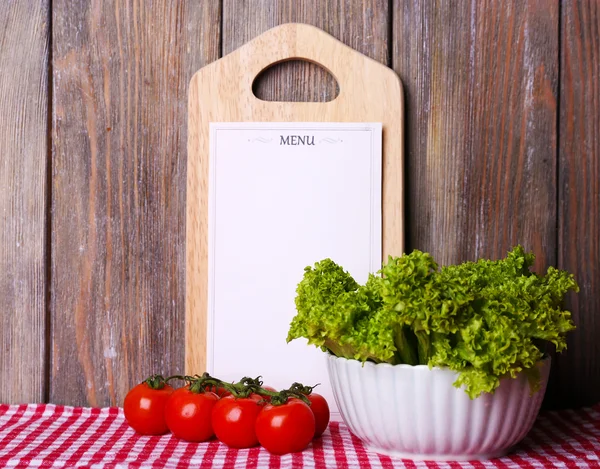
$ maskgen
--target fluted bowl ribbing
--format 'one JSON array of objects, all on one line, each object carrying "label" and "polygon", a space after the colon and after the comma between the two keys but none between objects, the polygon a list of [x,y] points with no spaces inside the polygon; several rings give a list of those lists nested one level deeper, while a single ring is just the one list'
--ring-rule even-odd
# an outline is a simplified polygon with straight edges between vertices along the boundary
[{"label": "fluted bowl ribbing", "polygon": [[540,363],[541,389],[531,396],[527,375],[521,373],[514,379],[502,379],[499,388],[492,394],[485,393],[471,400],[464,390],[453,386],[458,374],[448,369],[420,366],[379,364],[341,358],[328,354],[327,365],[335,399],[343,419],[349,429],[373,451],[396,457],[421,460],[463,460],[488,459],[504,455],[525,436],[532,427],[539,412],[547,384],[550,367],[550,357],[544,358]]}]

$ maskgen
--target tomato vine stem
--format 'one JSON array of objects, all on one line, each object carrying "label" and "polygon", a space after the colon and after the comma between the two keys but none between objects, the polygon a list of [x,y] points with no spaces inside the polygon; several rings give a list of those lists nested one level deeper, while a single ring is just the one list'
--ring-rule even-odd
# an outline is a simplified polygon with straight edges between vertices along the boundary
[{"label": "tomato vine stem", "polygon": [[318,384],[314,386],[307,386],[296,382],[288,389],[280,391],[272,391],[263,387],[263,382],[260,375],[256,378],[244,377],[237,383],[231,383],[212,376],[206,372],[201,375],[173,375],[165,378],[161,375],[152,375],[144,381],[153,389],[162,389],[171,380],[175,379],[185,381],[191,392],[196,393],[203,393],[207,391],[213,390],[223,389],[229,392],[236,399],[243,398],[247,398],[254,394],[264,397],[264,401],[276,406],[285,404],[290,399],[295,398],[300,400],[310,406],[310,401],[307,397]]},{"label": "tomato vine stem", "polygon": [[158,375],[153,375],[149,377],[145,380],[144,381],[151,389],[158,390],[162,389],[167,383],[167,380],[161,375],[156,374]]}]

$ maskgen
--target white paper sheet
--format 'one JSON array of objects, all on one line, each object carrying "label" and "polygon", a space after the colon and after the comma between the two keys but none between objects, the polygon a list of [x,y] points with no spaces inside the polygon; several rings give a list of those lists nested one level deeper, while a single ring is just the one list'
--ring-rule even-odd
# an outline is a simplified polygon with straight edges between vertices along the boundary
[{"label": "white paper sheet", "polygon": [[290,322],[296,313],[294,301],[296,285],[302,278],[305,266],[329,257],[349,271],[358,282],[365,282],[369,272],[376,272],[381,266],[381,191],[382,131],[380,123],[210,123],[210,130],[208,347],[207,366],[210,373],[229,381],[261,375],[265,383],[281,389],[296,381],[309,385],[322,384],[315,390],[325,396],[333,410],[337,412],[326,369],[324,353],[302,340],[285,343]]}]

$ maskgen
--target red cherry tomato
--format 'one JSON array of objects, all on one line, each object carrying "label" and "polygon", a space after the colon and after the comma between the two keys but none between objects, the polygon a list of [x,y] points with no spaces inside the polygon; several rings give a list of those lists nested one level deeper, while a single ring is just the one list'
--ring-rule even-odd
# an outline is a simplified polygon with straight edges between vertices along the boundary
[{"label": "red cherry tomato", "polygon": [[285,404],[276,406],[268,404],[261,410],[256,421],[256,434],[261,445],[270,452],[278,455],[302,451],[309,445],[315,434],[315,418],[313,413],[305,403],[297,399],[291,399]]},{"label": "red cherry tomato", "polygon": [[143,435],[159,435],[167,433],[169,430],[165,421],[164,414],[165,405],[168,399],[173,392],[173,388],[167,384],[162,385],[161,389],[153,389],[146,381],[130,389],[125,398],[123,405],[125,418],[131,427],[137,432]]},{"label": "red cherry tomato", "polygon": [[330,410],[328,404],[326,400],[322,395],[316,393],[312,393],[307,396],[311,403],[310,409],[311,409],[315,417],[315,433],[314,438],[317,438],[321,436],[327,427],[330,419]]},{"label": "red cherry tomato", "polygon": [[213,437],[214,433],[211,422],[211,417],[212,411],[219,398],[215,393],[209,392],[197,393],[190,391],[189,385],[174,391],[167,401],[165,408],[165,419],[168,427],[174,436],[180,439],[191,442],[201,442],[206,441]]},{"label": "red cherry tomato", "polygon": [[256,435],[255,427],[256,419],[263,406],[263,400],[261,396],[254,394],[247,398],[239,398],[237,399],[232,396],[227,396],[220,399],[215,405],[212,414],[212,424],[216,437],[223,443],[232,448],[249,448],[258,445],[258,439]]}]

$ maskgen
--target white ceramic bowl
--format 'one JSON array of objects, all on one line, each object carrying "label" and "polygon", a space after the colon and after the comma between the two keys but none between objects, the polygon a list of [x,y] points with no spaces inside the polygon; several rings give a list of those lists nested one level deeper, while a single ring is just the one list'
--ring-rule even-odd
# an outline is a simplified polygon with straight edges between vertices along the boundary
[{"label": "white ceramic bowl", "polygon": [[543,359],[541,372],[542,384],[541,390],[531,396],[527,378],[523,373],[514,379],[503,379],[494,394],[484,394],[471,401],[465,391],[452,386],[458,374],[448,369],[417,366],[364,363],[328,355],[327,362],[329,375],[337,405],[344,421],[351,431],[373,451],[401,458],[421,460],[465,460],[488,459],[504,455],[528,433],[537,417],[545,392],[550,366],[550,357]]}]

